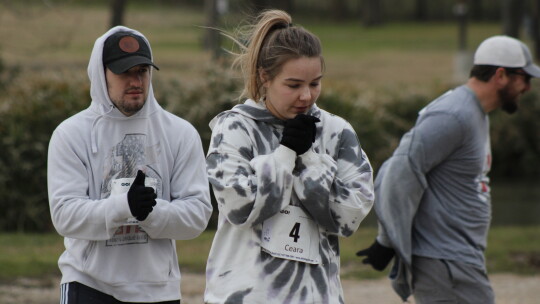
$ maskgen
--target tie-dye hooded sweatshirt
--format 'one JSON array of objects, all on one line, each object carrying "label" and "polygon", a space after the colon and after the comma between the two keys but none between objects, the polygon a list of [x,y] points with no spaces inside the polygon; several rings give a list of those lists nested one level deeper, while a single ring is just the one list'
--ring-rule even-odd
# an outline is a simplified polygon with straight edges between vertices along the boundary
[{"label": "tie-dye hooded sweatshirt", "polygon": [[[297,157],[294,151],[280,144],[284,124],[267,110],[263,104],[248,100],[246,102],[220,114],[211,123],[212,137],[207,157],[207,169],[219,209],[219,223],[208,259],[205,298],[205,303],[268,304],[344,303],[343,294],[339,274],[340,269],[339,236],[349,237],[359,226],[372,207],[374,199],[372,169],[368,159],[359,144],[356,134],[350,124],[343,119],[318,108],[315,104],[307,114],[318,117],[316,140],[309,151]],[[320,264],[312,264],[274,257],[261,250],[262,224],[288,205],[299,206],[318,224]]]}]

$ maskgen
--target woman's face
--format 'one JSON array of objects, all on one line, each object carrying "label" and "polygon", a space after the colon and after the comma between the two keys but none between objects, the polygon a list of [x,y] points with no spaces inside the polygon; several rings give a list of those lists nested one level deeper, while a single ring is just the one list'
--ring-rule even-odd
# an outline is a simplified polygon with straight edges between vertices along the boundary
[{"label": "woman's face", "polygon": [[283,65],[280,73],[277,74],[275,78],[271,80],[267,80],[267,75],[263,72],[261,75],[266,92],[266,107],[276,117],[283,120],[294,118],[297,114],[306,113],[312,106],[320,95],[321,88],[322,68],[321,57],[300,57],[300,58],[288,60]]}]

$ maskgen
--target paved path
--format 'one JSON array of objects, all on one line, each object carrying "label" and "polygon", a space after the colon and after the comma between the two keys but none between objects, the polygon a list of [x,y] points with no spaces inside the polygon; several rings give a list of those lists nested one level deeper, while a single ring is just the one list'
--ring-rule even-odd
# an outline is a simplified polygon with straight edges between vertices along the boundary
[{"label": "paved path", "polygon": [[[58,277],[53,277],[42,280],[29,280],[21,279],[14,282],[5,282],[0,285],[0,304],[50,304],[59,302]],[[540,290],[540,274],[535,276],[518,276],[511,274],[497,274],[490,276],[496,295],[497,304],[536,304],[540,303],[538,294]],[[346,303],[351,304],[400,304],[401,302],[391,289],[387,278],[372,280],[342,280]],[[182,287],[183,299],[182,304],[201,304],[205,282],[203,274],[184,273],[182,279]],[[410,299],[409,303],[414,304],[414,300]]]}]

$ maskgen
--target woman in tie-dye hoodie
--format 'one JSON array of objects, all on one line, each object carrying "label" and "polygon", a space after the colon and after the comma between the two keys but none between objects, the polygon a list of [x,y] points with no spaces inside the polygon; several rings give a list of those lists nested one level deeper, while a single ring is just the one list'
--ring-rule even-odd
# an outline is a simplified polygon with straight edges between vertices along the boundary
[{"label": "woman in tie-dye hoodie", "polygon": [[315,102],[320,93],[324,66],[319,39],[302,27],[292,24],[290,15],[282,11],[274,10],[262,13],[245,37],[238,37],[238,41],[248,41],[234,62],[241,66],[245,78],[244,103],[220,114],[210,122],[213,133],[207,157],[207,169],[219,209],[219,223],[208,259],[205,303],[243,303],[248,304],[267,303],[345,303],[339,276],[340,265],[338,236],[349,237],[357,228],[374,204],[372,169],[353,129],[348,122],[317,107]]}]

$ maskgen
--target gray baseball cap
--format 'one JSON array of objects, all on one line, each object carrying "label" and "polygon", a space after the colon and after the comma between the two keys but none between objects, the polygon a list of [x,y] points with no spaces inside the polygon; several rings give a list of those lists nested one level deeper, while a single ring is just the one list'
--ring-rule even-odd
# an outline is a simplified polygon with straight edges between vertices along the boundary
[{"label": "gray baseball cap", "polygon": [[489,65],[510,68],[521,68],[528,74],[533,77],[540,77],[540,68],[533,62],[531,54],[528,47],[520,41],[511,37],[502,35],[498,35],[486,39],[478,47],[474,55],[474,65]]}]

